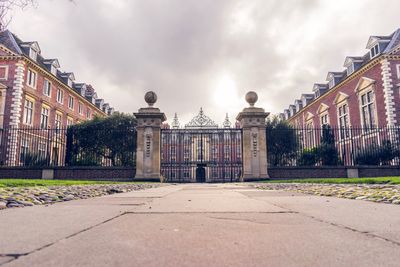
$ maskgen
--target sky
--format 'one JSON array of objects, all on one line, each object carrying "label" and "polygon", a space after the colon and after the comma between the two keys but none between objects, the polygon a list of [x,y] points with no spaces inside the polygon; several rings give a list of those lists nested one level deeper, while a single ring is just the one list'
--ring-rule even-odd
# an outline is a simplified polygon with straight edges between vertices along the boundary
[{"label": "sky", "polygon": [[259,99],[256,105],[273,114],[280,113],[304,93],[311,93],[313,84],[319,82],[325,82],[328,71],[342,71],[345,56],[358,56],[367,53],[365,46],[370,35],[389,35],[400,26],[399,12],[400,1],[396,0],[275,0],[76,0],[72,2],[65,0],[37,0],[35,7],[14,10],[9,29],[25,41],[38,41],[44,58],[59,58],[61,70],[74,72],[77,81],[92,84],[96,89],[99,97],[103,98],[120,112],[132,113],[145,106],[144,95],[147,90],[155,91],[158,96],[156,106],[166,113],[170,124],[176,111],[183,126],[203,107],[204,113],[221,125],[227,112],[232,122],[247,104],[244,99],[246,91],[257,91]]}]

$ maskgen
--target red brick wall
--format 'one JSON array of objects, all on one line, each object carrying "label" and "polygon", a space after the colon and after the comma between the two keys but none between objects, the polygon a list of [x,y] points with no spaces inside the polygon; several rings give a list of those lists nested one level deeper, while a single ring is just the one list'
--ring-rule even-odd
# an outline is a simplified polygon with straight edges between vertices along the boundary
[{"label": "red brick wall", "polygon": [[328,111],[329,117],[330,126],[338,126],[337,108],[334,102],[335,98],[339,92],[349,95],[348,101],[350,122],[351,126],[360,126],[361,122],[358,96],[355,91],[357,85],[361,78],[365,77],[376,81],[375,87],[376,105],[378,116],[377,120],[378,126],[382,126],[386,124],[385,105],[383,91],[383,84],[381,72],[381,64],[378,63],[366,71],[355,76],[352,80],[345,83],[338,88],[334,89],[334,91],[330,91],[304,108],[288,121],[294,124],[298,117],[302,126],[305,126],[305,117],[308,111],[314,115],[313,119],[314,127],[320,127],[320,118],[317,112],[319,106],[323,103],[330,107]]}]

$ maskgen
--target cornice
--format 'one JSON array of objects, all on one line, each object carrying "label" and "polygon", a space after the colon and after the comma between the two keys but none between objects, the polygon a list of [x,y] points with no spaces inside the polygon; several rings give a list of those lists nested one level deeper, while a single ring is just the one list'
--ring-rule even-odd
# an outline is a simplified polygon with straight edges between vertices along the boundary
[{"label": "cornice", "polygon": [[27,66],[29,66],[42,74],[44,74],[48,77],[51,78],[51,82],[58,83],[56,84],[60,86],[64,89],[68,91],[68,93],[72,94],[85,103],[89,105],[102,115],[106,116],[107,114],[100,109],[94,104],[89,101],[84,97],[79,94],[72,88],[66,85],[62,82],[53,74],[29,58],[24,55],[12,55],[8,56],[0,56],[0,60],[4,60],[21,59],[28,63]]},{"label": "cornice", "polygon": [[329,95],[335,93],[343,86],[347,84],[352,81],[356,77],[361,75],[372,68],[373,67],[377,65],[381,62],[381,60],[385,59],[388,55],[384,54],[386,55],[381,55],[378,57],[374,59],[358,70],[336,85],[331,89],[330,89],[324,94],[320,97],[314,100],[308,105],[287,120],[290,124],[295,119],[302,113],[305,108],[309,108],[314,105],[320,100]]}]

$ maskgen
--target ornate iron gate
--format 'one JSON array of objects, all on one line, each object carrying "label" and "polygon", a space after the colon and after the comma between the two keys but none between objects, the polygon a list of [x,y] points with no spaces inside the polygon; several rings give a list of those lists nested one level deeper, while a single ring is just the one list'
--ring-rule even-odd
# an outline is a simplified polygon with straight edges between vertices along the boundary
[{"label": "ornate iron gate", "polygon": [[161,129],[161,173],[166,182],[232,182],[239,181],[242,174],[242,130],[235,128],[202,128],[194,129],[187,128],[183,129]]}]

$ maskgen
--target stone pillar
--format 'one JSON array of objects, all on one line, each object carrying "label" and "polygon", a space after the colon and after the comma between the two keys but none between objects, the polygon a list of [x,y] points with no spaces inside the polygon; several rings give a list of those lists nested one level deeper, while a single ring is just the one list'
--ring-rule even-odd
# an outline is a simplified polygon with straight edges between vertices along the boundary
[{"label": "stone pillar", "polygon": [[250,105],[250,107],[244,108],[242,112],[239,113],[236,119],[238,120],[243,131],[242,141],[243,143],[243,170],[242,181],[260,180],[269,178],[267,167],[267,158],[266,135],[266,118],[269,114],[264,109],[255,107],[254,105],[258,99],[257,93],[251,91],[246,94],[246,100]]},{"label": "stone pillar", "polygon": [[137,143],[136,166],[136,174],[135,179],[161,181],[161,175],[160,171],[161,165],[161,128],[162,122],[166,120],[165,114],[160,112],[160,109],[153,107],[158,98],[155,93],[150,91],[145,94],[145,100],[148,104],[148,107],[139,109],[138,113],[134,113],[137,119],[138,124],[137,127]]}]

